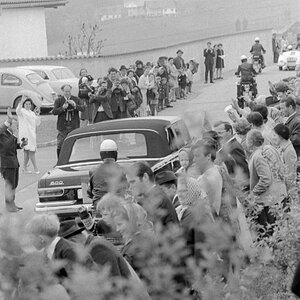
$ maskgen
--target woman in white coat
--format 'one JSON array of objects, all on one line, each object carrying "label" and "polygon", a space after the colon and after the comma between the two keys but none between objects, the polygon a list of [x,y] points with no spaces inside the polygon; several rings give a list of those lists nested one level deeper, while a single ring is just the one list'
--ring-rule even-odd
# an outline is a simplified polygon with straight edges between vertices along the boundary
[{"label": "woman in white coat", "polygon": [[36,127],[39,126],[41,121],[39,115],[41,110],[37,107],[32,111],[34,105],[33,101],[25,96],[23,96],[22,99],[17,107],[16,112],[18,117],[19,127],[19,139],[20,141],[24,138],[28,139],[28,144],[24,148],[24,160],[23,173],[32,173],[28,169],[28,164],[30,160],[34,169],[35,175],[40,173],[37,166],[36,161],[35,154],[37,149],[36,138]]},{"label": "woman in white coat", "polygon": [[144,117],[147,116],[147,92],[151,87],[149,80],[149,75],[151,68],[147,66],[144,71],[143,75],[139,78],[139,82],[138,85],[141,91],[143,99],[143,101],[139,109],[140,113],[140,117]]}]

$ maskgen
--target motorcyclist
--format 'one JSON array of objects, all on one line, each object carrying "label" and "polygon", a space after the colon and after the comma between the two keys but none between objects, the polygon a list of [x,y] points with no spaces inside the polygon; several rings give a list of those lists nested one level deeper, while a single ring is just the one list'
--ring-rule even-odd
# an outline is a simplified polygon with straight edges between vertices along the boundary
[{"label": "motorcyclist", "polygon": [[261,55],[266,53],[266,51],[260,43],[260,40],[257,36],[255,39],[255,43],[252,47],[250,51],[250,53],[254,56],[259,56],[261,60],[262,68],[265,68],[264,59],[263,55]]},{"label": "motorcyclist", "polygon": [[238,98],[240,98],[242,94],[242,83],[249,82],[251,83],[252,87],[252,94],[254,97],[255,98],[257,94],[257,89],[256,82],[254,78],[255,74],[257,74],[257,73],[254,69],[252,64],[247,62],[247,58],[244,54],[243,56],[242,54],[241,59],[242,64],[239,65],[237,70],[235,73],[235,75],[237,75],[241,74],[241,79],[237,86],[237,94]]}]

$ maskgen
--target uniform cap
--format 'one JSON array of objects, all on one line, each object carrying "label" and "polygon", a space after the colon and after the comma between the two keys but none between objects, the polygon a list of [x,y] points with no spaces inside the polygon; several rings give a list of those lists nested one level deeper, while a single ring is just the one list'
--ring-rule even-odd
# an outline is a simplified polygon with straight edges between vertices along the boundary
[{"label": "uniform cap", "polygon": [[101,143],[100,147],[100,151],[116,151],[118,150],[117,145],[113,140],[109,139],[106,140],[105,140]]},{"label": "uniform cap", "polygon": [[291,46],[290,44],[288,47],[288,50],[292,50],[293,48],[292,44]]},{"label": "uniform cap", "polygon": [[242,55],[241,58],[241,60],[247,59],[247,56],[246,55]]},{"label": "uniform cap", "polygon": [[255,41],[260,41],[259,37],[257,37],[256,36]]}]

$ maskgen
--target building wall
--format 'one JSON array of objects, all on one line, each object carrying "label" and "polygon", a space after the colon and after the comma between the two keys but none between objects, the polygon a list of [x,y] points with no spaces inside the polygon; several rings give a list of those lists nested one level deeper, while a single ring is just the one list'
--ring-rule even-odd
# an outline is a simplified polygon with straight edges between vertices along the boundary
[{"label": "building wall", "polygon": [[[95,78],[106,75],[108,70],[111,66],[118,68],[123,64],[127,66],[134,64],[137,59],[141,59],[144,63],[151,62],[156,63],[159,56],[165,56],[172,57],[176,56],[176,51],[181,48],[184,52],[183,57],[186,62],[193,58],[200,63],[199,68],[199,72],[195,78],[203,80],[204,66],[203,50],[206,46],[208,39],[200,39],[193,42],[182,44],[173,45],[165,48],[153,49],[146,51],[136,52],[113,56],[108,56],[85,58],[69,58],[59,59],[54,57],[42,60],[37,59],[27,60],[9,60],[11,61],[0,60],[0,67],[12,67],[22,65],[44,64],[65,66],[71,69],[75,74],[79,74],[81,68],[87,68],[90,74]],[[250,56],[249,52],[254,39],[258,35],[263,45],[267,51],[265,58],[267,65],[272,61],[272,46],[271,42],[272,34],[272,29],[264,29],[266,30],[244,32],[223,36],[216,36],[209,39],[213,44],[218,43],[222,43],[226,55],[225,62],[225,70],[235,70],[240,62],[240,58],[243,54]]]},{"label": "building wall", "polygon": [[21,9],[2,9],[2,12],[0,16],[0,58],[29,57],[43,57],[48,55],[47,48],[47,42],[45,18],[45,12],[44,8],[27,8]]}]

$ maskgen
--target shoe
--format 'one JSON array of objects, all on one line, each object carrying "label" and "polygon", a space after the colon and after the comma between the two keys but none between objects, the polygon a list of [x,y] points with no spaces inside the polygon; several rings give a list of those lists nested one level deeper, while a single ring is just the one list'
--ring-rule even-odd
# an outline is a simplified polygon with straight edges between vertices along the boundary
[{"label": "shoe", "polygon": [[166,105],[167,108],[173,108],[173,106],[171,105]]},{"label": "shoe", "polygon": [[210,83],[214,83],[214,81],[210,81]]}]

